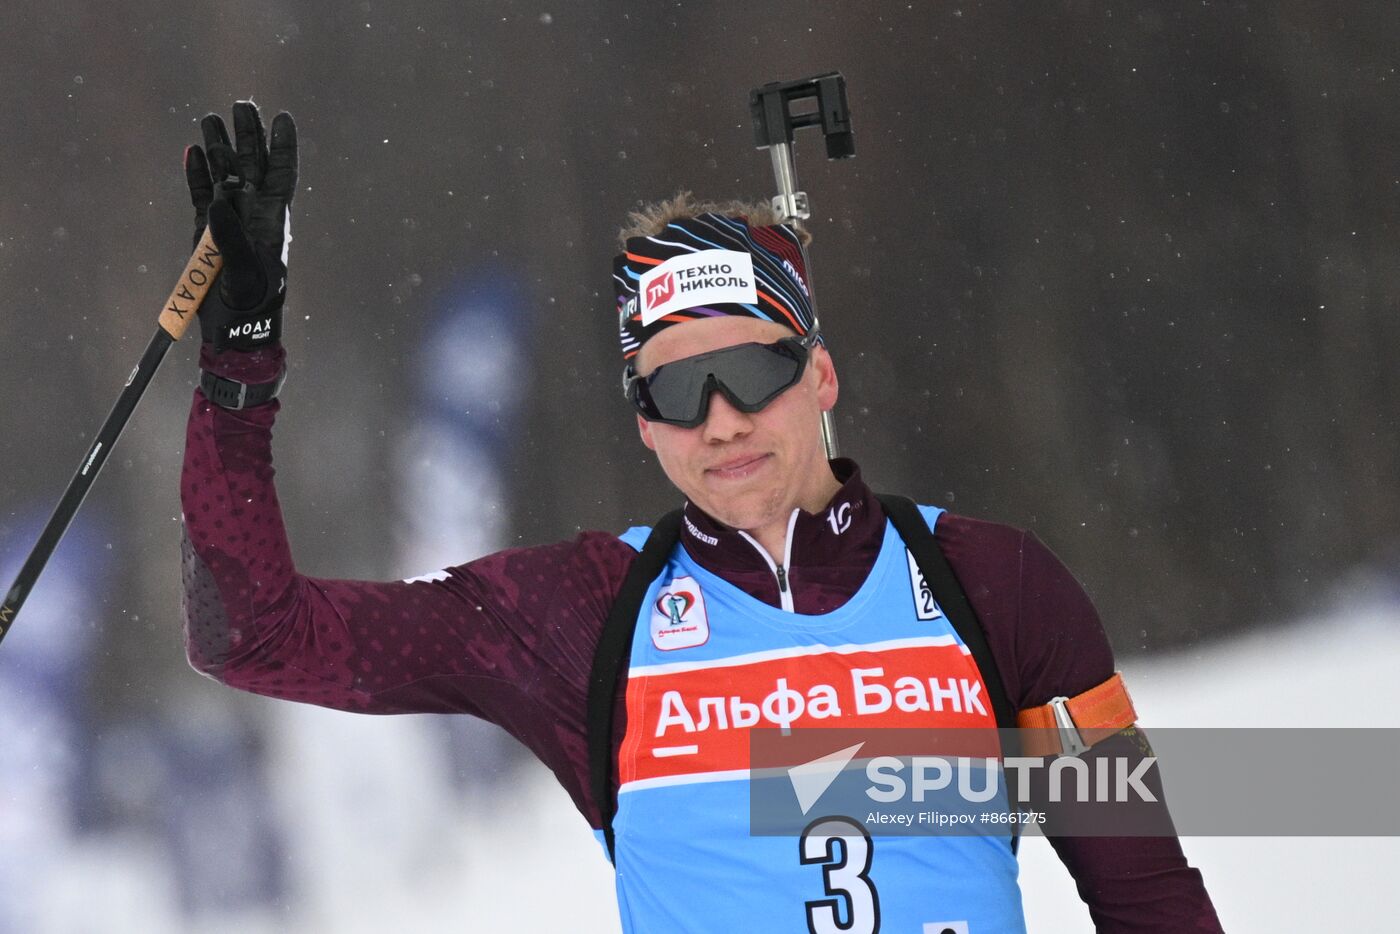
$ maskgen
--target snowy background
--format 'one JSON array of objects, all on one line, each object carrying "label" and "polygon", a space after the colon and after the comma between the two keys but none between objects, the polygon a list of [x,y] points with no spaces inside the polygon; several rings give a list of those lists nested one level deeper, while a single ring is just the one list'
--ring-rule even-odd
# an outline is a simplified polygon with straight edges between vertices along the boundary
[{"label": "snowy background", "polygon": [[[12,929],[47,934],[106,931],[179,932],[376,932],[388,929],[418,932],[617,932],[611,868],[567,797],[544,768],[528,762],[510,775],[510,791],[486,806],[487,791],[459,794],[431,717],[368,718],[294,706],[278,714],[268,757],[270,808],[285,834],[278,858],[287,877],[288,895],[274,904],[188,914],[181,908],[174,854],[155,836],[134,832],[75,837],[55,829],[19,838],[25,854],[3,880],[23,894],[12,896],[42,919]],[[1392,726],[1400,689],[1392,669],[1400,653],[1400,599],[1350,603],[1326,617],[1292,621],[1261,634],[1125,666],[1144,725],[1156,726]],[[1242,934],[1288,931],[1380,931],[1394,920],[1393,876],[1400,863],[1400,838],[1191,837],[1182,841],[1189,859],[1202,872],[1227,931]],[[1093,931],[1067,873],[1043,839],[1030,838],[1021,849],[1022,880],[1029,930],[1038,934],[1070,934]],[[224,813],[196,857],[217,866],[232,837],[249,831],[238,816]],[[1345,698],[1345,704],[1318,704],[1317,698]]]},{"label": "snowy background", "polygon": [[[615,230],[629,208],[686,187],[716,199],[771,195],[768,154],[753,150],[746,96],[757,85],[839,69],[847,76],[858,157],[827,164],[815,139],[798,142],[798,178],[813,202],[813,276],[842,380],[838,433],[872,484],[965,513],[1031,528],[1067,562],[1096,601],[1148,726],[1397,726],[1394,662],[1400,654],[1400,104],[1395,52],[1400,5],[1379,0],[1166,5],[1150,0],[1015,2],[602,1],[551,6],[506,0],[250,0],[242,2],[11,0],[0,20],[0,586],[7,586],[147,339],[186,253],[191,218],[179,160],[202,115],[244,96],[297,117],[302,147],[285,337],[292,366],[275,440],[279,487],[300,569],[324,576],[395,580],[501,547],[644,523],[674,504],[621,403],[608,277]],[[563,794],[508,738],[462,718],[359,719],[235,694],[191,672],[180,643],[177,482],[197,346],[176,346],[0,653],[0,932],[610,930],[614,922],[608,866]],[[1230,931],[1373,930],[1390,922],[1396,840],[1187,839]],[[1032,929],[1072,932],[1084,914],[1048,847],[1029,841],[1022,860]]]}]

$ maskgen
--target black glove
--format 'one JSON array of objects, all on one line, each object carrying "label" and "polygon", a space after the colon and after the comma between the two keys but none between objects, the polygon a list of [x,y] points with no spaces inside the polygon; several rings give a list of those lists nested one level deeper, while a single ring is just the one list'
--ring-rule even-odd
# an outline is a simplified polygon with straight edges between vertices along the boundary
[{"label": "black glove", "polygon": [[240,100],[233,105],[235,148],[219,115],[210,113],[200,122],[205,147],[191,146],[185,153],[185,171],[196,218],[195,244],[208,224],[223,259],[223,269],[198,311],[203,340],[218,353],[226,349],[251,350],[277,345],[280,340],[282,311],[286,289],[286,247],[290,237],[287,211],[296,191],[298,167],[296,129],[292,117],[283,111],[272,122],[270,148],[255,103]]}]

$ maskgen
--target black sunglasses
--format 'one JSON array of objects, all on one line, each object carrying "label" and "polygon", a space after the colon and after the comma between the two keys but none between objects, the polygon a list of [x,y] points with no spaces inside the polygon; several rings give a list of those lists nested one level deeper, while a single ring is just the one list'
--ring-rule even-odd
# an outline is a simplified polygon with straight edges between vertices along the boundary
[{"label": "black sunglasses", "polygon": [[630,362],[624,371],[623,386],[625,396],[646,420],[690,428],[700,425],[707,419],[710,395],[719,390],[737,410],[748,413],[758,412],[800,380],[813,347],[820,336],[815,330],[804,337],[787,337],[772,343],[746,343],[681,359],[659,366],[646,376],[639,376]]}]

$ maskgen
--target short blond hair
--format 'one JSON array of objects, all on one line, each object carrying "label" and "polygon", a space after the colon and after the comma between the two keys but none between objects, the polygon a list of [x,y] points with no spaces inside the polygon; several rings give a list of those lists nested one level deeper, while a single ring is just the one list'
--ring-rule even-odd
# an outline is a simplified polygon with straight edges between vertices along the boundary
[{"label": "short blond hair", "polygon": [[[783,223],[783,219],[770,203],[733,200],[723,202],[699,201],[689,190],[681,190],[669,199],[644,204],[638,209],[629,212],[626,223],[618,232],[618,248],[625,251],[628,238],[657,236],[673,221],[709,213],[746,218],[750,226],[771,226]],[[796,221],[789,224],[804,247],[811,242],[811,234]]]}]

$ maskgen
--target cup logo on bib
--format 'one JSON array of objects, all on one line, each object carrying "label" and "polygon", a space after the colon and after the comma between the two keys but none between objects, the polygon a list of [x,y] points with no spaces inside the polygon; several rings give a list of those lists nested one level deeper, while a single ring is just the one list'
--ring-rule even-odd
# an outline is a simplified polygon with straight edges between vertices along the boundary
[{"label": "cup logo on bib", "polygon": [[657,602],[657,608],[665,615],[669,617],[673,625],[682,625],[686,613],[695,605],[695,596],[687,591],[681,590],[663,594]]},{"label": "cup logo on bib", "polygon": [[663,588],[652,608],[650,627],[652,641],[656,648],[665,651],[695,647],[705,644],[709,638],[709,625],[702,591],[692,577],[676,578]]}]

